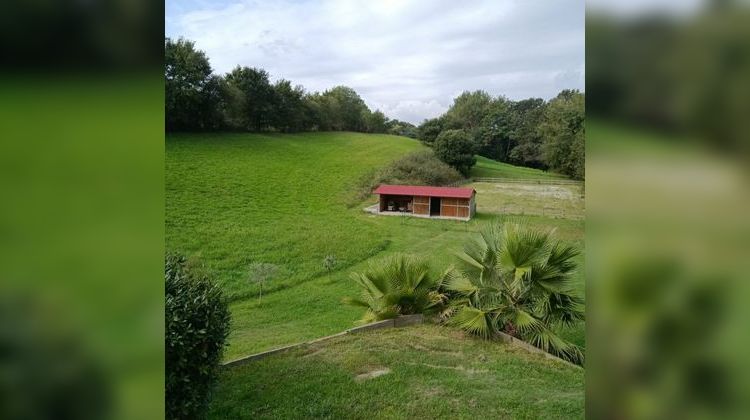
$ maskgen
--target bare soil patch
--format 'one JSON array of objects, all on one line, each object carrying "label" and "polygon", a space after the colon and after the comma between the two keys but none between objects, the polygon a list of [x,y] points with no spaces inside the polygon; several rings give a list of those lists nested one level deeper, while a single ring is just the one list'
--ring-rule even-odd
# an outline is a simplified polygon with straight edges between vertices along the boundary
[{"label": "bare soil patch", "polygon": [[388,374],[391,372],[389,368],[380,368],[382,369],[377,369],[372,371],[357,375],[354,380],[360,382],[362,381],[374,378]]}]

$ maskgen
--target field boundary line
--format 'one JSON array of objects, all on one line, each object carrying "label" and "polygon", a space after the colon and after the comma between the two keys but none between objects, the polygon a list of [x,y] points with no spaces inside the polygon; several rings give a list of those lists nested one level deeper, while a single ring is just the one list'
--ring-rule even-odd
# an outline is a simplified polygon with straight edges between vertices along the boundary
[{"label": "field boundary line", "polygon": [[492,183],[505,183],[528,184],[553,185],[582,185],[584,181],[565,179],[533,179],[511,178],[476,177],[472,178],[473,182]]},{"label": "field boundary line", "polygon": [[423,314],[416,314],[414,315],[403,315],[396,318],[384,320],[355,327],[346,330],[335,334],[281,347],[242,357],[223,363],[221,367],[234,367],[265,358],[272,355],[286,352],[295,349],[325,341],[338,337],[353,333],[378,329],[391,328],[395,328],[423,323],[424,319]]}]

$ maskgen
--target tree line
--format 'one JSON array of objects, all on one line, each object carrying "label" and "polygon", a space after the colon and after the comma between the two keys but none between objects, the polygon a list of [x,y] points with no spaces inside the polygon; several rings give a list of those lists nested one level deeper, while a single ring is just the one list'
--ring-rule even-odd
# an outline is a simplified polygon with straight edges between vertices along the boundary
[{"label": "tree line", "polygon": [[371,111],[355,90],[345,86],[337,86],[322,92],[308,92],[301,86],[282,78],[272,83],[268,72],[259,68],[240,66],[223,75],[215,75],[205,52],[196,49],[193,40],[165,38],[165,123],[167,131],[249,131],[253,132],[348,131],[391,134],[417,138],[435,149],[435,155],[467,176],[475,161],[475,154],[518,165],[556,171],[577,179],[584,178],[584,94],[573,90],[565,90],[548,102],[536,97],[515,102],[502,96],[494,98],[484,91],[465,92],[456,98],[447,112],[437,118],[425,120],[418,128],[407,122],[387,118],[380,110]]},{"label": "tree line", "polygon": [[553,171],[578,179],[583,179],[585,174],[585,115],[584,94],[576,90],[564,90],[549,102],[535,97],[514,102],[502,96],[494,98],[485,91],[479,90],[472,92],[465,92],[455,98],[451,107],[440,117],[426,120],[417,128],[417,135],[420,140],[434,148],[436,155],[466,175],[474,163],[476,154],[507,163]]},{"label": "tree line", "polygon": [[165,123],[167,132],[182,131],[271,131],[288,132],[311,131],[352,131],[374,133],[388,133],[416,138],[416,127],[410,123],[388,118],[379,110],[371,111],[359,95],[351,87],[337,86],[322,92],[309,93],[300,85],[294,85],[289,80],[281,79],[272,84],[269,73],[262,69],[244,66],[238,66],[224,75],[214,74],[205,52],[196,49],[193,41],[182,39],[174,40],[165,37]]},{"label": "tree line", "polygon": [[705,140],[718,147],[720,151],[748,156],[750,132],[750,84],[747,79],[750,72],[750,10],[739,6],[739,2],[717,0],[705,3],[706,9],[682,19],[675,19],[668,16],[651,16],[647,18],[619,19],[593,15],[586,20],[586,82],[590,91],[588,109],[591,116],[624,124],[634,124],[686,139]]}]

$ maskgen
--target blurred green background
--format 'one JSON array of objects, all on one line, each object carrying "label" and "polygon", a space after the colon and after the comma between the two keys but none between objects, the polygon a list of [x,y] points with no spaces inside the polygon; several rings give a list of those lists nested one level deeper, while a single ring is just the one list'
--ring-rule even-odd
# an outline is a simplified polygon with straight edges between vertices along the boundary
[{"label": "blurred green background", "polygon": [[741,2],[656,2],[627,6],[599,0],[587,8],[587,133],[586,228],[587,266],[587,416],[593,418],[648,419],[700,418],[747,418],[750,365],[744,353],[749,341],[748,260],[750,248],[750,189],[748,185],[748,143],[750,135],[750,13]]},{"label": "blurred green background", "polygon": [[[0,15],[0,49],[6,57],[0,79],[0,349],[0,418],[163,418],[163,288],[161,278],[164,233],[163,48],[163,4],[143,1],[45,1],[4,3]],[[587,8],[587,310],[587,415],[592,418],[745,418],[750,371],[744,351],[749,342],[748,267],[750,244],[748,153],[750,130],[750,18],[746,2],[653,2],[665,7],[649,8],[652,4],[596,1]]]},{"label": "blurred green background", "polygon": [[62,78],[4,79],[0,84],[0,114],[3,126],[0,147],[0,312],[0,347],[9,352],[0,352],[0,418],[52,418],[70,411],[73,418],[159,418],[163,416],[163,285],[160,279],[163,261],[163,98],[161,77],[147,74],[120,78],[67,76]]},{"label": "blurred green background", "polygon": [[0,51],[4,59],[0,74],[0,350],[0,419],[99,418],[146,419],[163,417],[163,251],[164,177],[163,112],[163,4],[143,0],[83,2],[63,0],[9,1],[0,5]]}]

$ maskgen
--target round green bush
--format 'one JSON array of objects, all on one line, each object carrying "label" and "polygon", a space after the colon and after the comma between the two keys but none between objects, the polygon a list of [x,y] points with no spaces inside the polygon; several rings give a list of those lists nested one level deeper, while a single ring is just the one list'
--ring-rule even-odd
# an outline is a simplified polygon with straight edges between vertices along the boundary
[{"label": "round green bush", "polygon": [[185,258],[181,256],[170,255],[165,258],[165,317],[166,339],[165,345],[166,361],[166,417],[169,419],[204,418],[209,400],[211,388],[215,381],[229,329],[229,310],[220,290],[210,278],[196,273],[186,265]]}]

